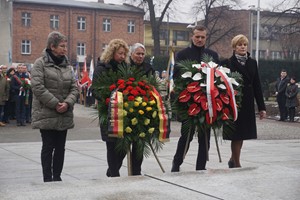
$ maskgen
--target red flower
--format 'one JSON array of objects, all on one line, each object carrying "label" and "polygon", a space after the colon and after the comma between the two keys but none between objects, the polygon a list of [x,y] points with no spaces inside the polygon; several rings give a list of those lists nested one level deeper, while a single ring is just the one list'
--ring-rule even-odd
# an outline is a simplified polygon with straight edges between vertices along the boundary
[{"label": "red flower", "polygon": [[118,88],[120,89],[124,89],[125,88],[125,84],[123,83],[119,85]]},{"label": "red flower", "polygon": [[106,105],[109,105],[110,99],[111,98],[106,98],[106,102],[105,100]]},{"label": "red flower", "polygon": [[199,105],[195,103],[194,103],[192,104],[191,104],[188,110],[188,114],[192,116],[193,116],[197,115],[200,111],[201,110]]},{"label": "red flower", "polygon": [[199,84],[199,82],[193,82],[187,85],[187,90],[192,93],[196,92],[200,90],[201,90],[201,88]]},{"label": "red flower", "polygon": [[127,80],[126,85],[132,85],[133,82],[132,81],[128,81]]},{"label": "red flower", "polygon": [[135,78],[132,77],[127,80],[134,82],[132,81],[135,81]]},{"label": "red flower", "polygon": [[219,92],[217,88],[215,86],[214,89],[212,92],[212,95],[211,93],[212,98],[216,98],[219,94]]},{"label": "red flower", "polygon": [[133,88],[131,85],[129,86],[127,86],[126,90],[131,91]]},{"label": "red flower", "polygon": [[145,89],[148,90],[150,89],[150,86],[149,85],[145,85]]},{"label": "red flower", "polygon": [[200,91],[199,91],[195,93],[193,97],[194,98],[194,102],[199,103],[200,103],[201,99],[201,95],[204,94]]},{"label": "red flower", "polygon": [[145,90],[141,90],[140,92],[142,96],[143,94],[143,96],[147,94]]},{"label": "red flower", "polygon": [[129,96],[128,97],[128,101],[134,101],[135,97],[131,95]]},{"label": "red flower", "polygon": [[143,98],[145,102],[148,102],[148,99],[145,95]]},{"label": "red flower", "polygon": [[136,89],[132,89],[130,92],[132,95],[137,96],[139,95],[139,93]]},{"label": "red flower", "polygon": [[210,117],[209,114],[209,112],[206,112],[206,122],[209,124],[211,124],[216,121],[217,117],[216,114],[214,117]]},{"label": "red flower", "polygon": [[123,95],[128,95],[129,94],[129,90],[127,89],[123,91]]},{"label": "red flower", "polygon": [[113,83],[109,88],[110,91],[113,91],[116,87],[115,83],[114,85]]},{"label": "red flower", "polygon": [[201,106],[203,110],[208,110],[208,108],[207,97],[204,95],[203,94],[200,98],[200,100]]},{"label": "red flower", "polygon": [[145,87],[145,83],[141,81],[140,82],[139,80],[138,85],[143,87],[144,85]]},{"label": "red flower", "polygon": [[223,93],[221,93],[220,96],[221,100],[226,104],[229,104],[229,96],[227,94]]},{"label": "red flower", "polygon": [[217,109],[216,107],[217,111],[221,111],[223,107],[223,103],[222,103],[221,99],[217,98],[215,99],[217,107]]},{"label": "red flower", "polygon": [[230,112],[228,108],[224,108],[223,111],[222,120],[228,120],[229,118]]},{"label": "red flower", "polygon": [[119,79],[117,82],[118,85],[124,84],[126,82],[122,79]]},{"label": "red flower", "polygon": [[189,93],[187,89],[183,91],[182,91],[179,96],[178,99],[179,97],[179,102],[186,102],[191,98],[191,94]]}]

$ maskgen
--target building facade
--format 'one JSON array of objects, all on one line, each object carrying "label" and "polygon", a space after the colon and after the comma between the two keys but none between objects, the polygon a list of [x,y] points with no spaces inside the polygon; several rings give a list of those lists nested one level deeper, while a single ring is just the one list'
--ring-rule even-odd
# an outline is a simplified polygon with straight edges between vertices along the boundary
[{"label": "building facade", "polygon": [[68,57],[73,65],[76,61],[84,62],[85,56],[88,63],[92,58],[97,59],[111,39],[118,38],[124,39],[129,45],[144,41],[144,28],[143,23],[144,10],[125,4],[121,5],[107,4],[103,3],[103,0],[98,2],[84,2],[69,0],[60,1],[44,0],[13,0],[13,31],[12,38],[13,42],[12,49],[12,60],[16,63],[33,63],[38,58],[45,47],[48,34],[53,31],[59,31],[68,37]]},{"label": "building facade", "polygon": [[[179,51],[187,47],[190,43],[190,33],[191,29],[186,27],[190,24],[185,23],[163,22],[160,28],[160,39],[161,55],[169,55],[168,53],[171,48],[174,51]],[[144,22],[145,26],[145,46],[147,50],[147,54],[152,55],[152,54],[154,47],[154,43],[152,34],[152,30],[151,26],[150,21],[146,21]]]},{"label": "building facade", "polygon": [[[295,60],[300,60],[300,23],[299,16],[295,14],[281,13],[266,11],[260,11],[258,53],[259,59],[274,60],[284,59]],[[208,26],[210,30],[213,34],[211,34],[208,43],[210,47],[219,53],[221,57],[229,57],[232,55],[231,40],[236,34],[243,34],[247,36],[249,40],[249,51],[252,57],[255,57],[257,49],[257,11],[253,10],[233,10],[228,7],[225,6],[219,7],[212,11],[210,16],[211,22]],[[203,21],[199,22],[203,24]]]}]

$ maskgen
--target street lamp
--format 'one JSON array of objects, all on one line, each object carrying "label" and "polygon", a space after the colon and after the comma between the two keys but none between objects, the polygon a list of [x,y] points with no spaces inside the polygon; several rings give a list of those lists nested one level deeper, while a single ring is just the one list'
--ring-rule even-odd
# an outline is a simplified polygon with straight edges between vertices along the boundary
[{"label": "street lamp", "polygon": [[257,28],[256,43],[256,52],[255,56],[257,61],[257,65],[259,61],[259,36],[260,20],[260,0],[258,0],[257,11]]},{"label": "street lamp", "polygon": [[[257,18],[256,35],[256,45],[255,58],[257,61],[257,65],[259,61],[259,44],[260,32],[259,34],[260,28],[260,0],[258,0],[258,4],[256,8],[255,5],[253,5],[249,6],[251,11],[252,10],[255,10],[257,11]],[[252,42],[253,34],[252,27],[253,27],[252,25],[253,21],[253,15],[252,11],[251,12],[250,22],[251,24],[251,32],[250,36],[251,38],[251,42],[250,47],[252,52],[253,46]]]}]

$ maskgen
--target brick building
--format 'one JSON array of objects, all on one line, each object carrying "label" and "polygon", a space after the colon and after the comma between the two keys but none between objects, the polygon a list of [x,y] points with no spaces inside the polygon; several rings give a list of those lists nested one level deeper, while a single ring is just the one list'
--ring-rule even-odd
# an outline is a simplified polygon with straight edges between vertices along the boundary
[{"label": "brick building", "polygon": [[40,56],[42,51],[46,46],[47,37],[49,33],[56,30],[64,34],[68,37],[68,56],[72,64],[76,63],[76,59],[83,63],[85,55],[88,63],[93,58],[97,59],[111,39],[118,38],[122,38],[130,45],[135,43],[144,41],[144,30],[143,21],[144,11],[136,7],[125,4],[121,5],[106,4],[102,1],[94,2],[83,2],[71,0],[57,1],[59,0],[14,0],[12,5],[13,11],[12,24],[13,28],[12,41],[13,39],[12,52],[12,61],[15,63],[32,63]]}]

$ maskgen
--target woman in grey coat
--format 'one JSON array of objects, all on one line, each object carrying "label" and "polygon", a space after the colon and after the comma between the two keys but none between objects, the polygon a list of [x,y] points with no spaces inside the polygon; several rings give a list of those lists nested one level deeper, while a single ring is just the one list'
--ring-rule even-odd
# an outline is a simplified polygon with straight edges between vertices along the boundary
[{"label": "woman in grey coat", "polygon": [[36,60],[32,69],[32,77],[31,81],[33,94],[32,115],[32,127],[35,129],[40,129],[43,144],[41,154],[41,161],[42,165],[44,182],[57,181],[61,181],[61,173],[63,168],[65,147],[67,130],[74,127],[73,116],[73,108],[77,98],[78,90],[72,67],[69,62],[66,56],[67,50],[67,38],[60,33],[55,31],[48,34],[47,47],[43,52],[41,57]]}]

